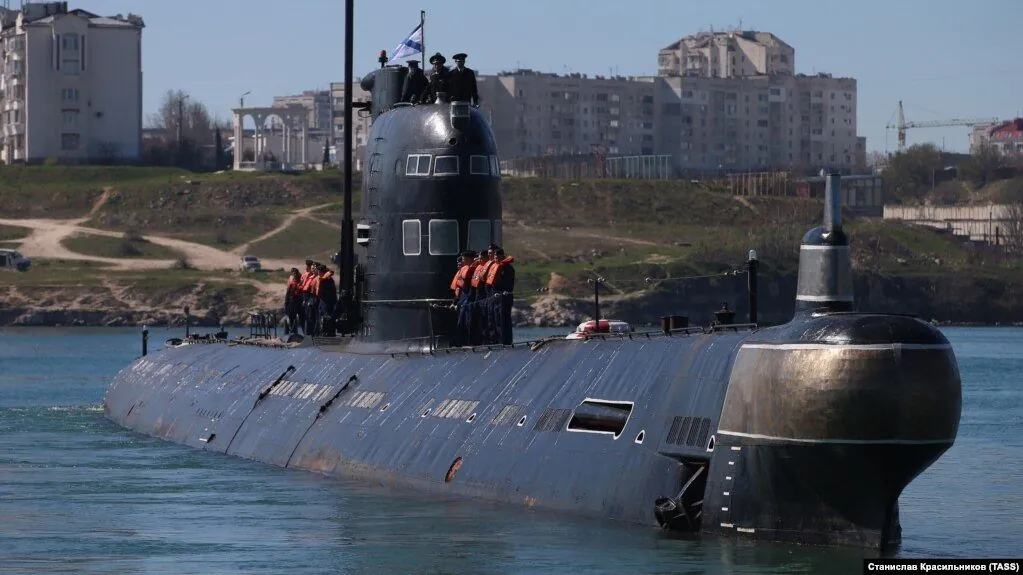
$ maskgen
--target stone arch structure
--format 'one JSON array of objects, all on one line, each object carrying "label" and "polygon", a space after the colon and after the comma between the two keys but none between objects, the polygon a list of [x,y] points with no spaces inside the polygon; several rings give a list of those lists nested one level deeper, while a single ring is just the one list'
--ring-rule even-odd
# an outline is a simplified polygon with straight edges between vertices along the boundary
[{"label": "stone arch structure", "polygon": [[[234,130],[234,170],[266,170],[269,166],[266,157],[268,151],[275,149],[280,153],[275,155],[282,168],[295,166],[295,164],[308,165],[307,153],[309,136],[308,117],[309,111],[303,107],[248,107],[232,109],[232,123]],[[245,117],[251,117],[255,125],[254,135],[251,139],[251,148],[254,153],[254,161],[243,160],[248,141],[245,136],[244,121]],[[280,135],[267,126],[267,120],[272,117],[279,119],[282,127]],[[279,139],[279,145],[271,145],[270,138]]]}]

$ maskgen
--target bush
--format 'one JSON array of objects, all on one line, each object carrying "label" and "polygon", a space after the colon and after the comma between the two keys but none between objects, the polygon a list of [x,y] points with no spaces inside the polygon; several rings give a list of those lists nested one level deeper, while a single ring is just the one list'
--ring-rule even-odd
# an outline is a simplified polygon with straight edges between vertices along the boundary
[{"label": "bush", "polygon": [[135,244],[130,241],[124,241],[121,245],[119,250],[121,255],[127,257],[133,257],[138,256],[142,254],[142,252]]},{"label": "bush", "polygon": [[129,242],[137,242],[144,241],[142,234],[135,228],[128,228],[123,234],[123,239]]},{"label": "bush", "polygon": [[178,258],[174,263],[173,267],[174,269],[189,270],[196,268],[185,258]]}]

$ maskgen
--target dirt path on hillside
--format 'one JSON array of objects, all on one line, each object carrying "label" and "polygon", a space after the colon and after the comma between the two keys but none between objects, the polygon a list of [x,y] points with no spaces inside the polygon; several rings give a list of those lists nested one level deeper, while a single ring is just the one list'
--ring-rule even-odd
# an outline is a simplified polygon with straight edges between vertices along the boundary
[{"label": "dirt path on hillside", "polygon": [[337,202],[333,202],[296,210],[284,219],[280,225],[272,230],[253,239],[232,249],[230,253],[234,254],[239,257],[245,254],[245,253],[251,245],[267,239],[276,235],[284,231],[288,228],[297,220],[304,217],[318,221],[323,221],[309,216],[313,212],[333,205]]}]

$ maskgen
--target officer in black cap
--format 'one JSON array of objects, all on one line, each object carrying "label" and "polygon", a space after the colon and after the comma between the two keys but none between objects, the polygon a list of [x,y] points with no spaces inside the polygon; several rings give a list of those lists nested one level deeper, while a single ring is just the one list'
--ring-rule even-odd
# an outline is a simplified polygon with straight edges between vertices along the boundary
[{"label": "officer in black cap", "polygon": [[402,101],[415,104],[422,103],[429,103],[429,82],[419,64],[419,60],[408,60],[408,66],[409,70],[404,81],[402,96]]},{"label": "officer in black cap", "polygon": [[464,53],[459,53],[452,56],[456,67],[449,72],[449,95],[451,101],[466,101],[475,106],[479,106],[479,97],[475,72],[471,69],[465,67],[465,61],[468,56]]},{"label": "officer in black cap", "polygon": [[431,101],[437,98],[439,94],[445,93],[445,101],[449,101],[449,69],[445,66],[446,58],[438,52],[431,56],[429,60],[433,67],[433,69],[429,76],[430,97]]}]

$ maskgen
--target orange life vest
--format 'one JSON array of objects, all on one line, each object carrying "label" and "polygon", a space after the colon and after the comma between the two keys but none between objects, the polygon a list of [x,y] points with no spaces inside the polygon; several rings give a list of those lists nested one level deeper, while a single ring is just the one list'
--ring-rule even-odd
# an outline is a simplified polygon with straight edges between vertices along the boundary
[{"label": "orange life vest", "polygon": [[306,272],[302,274],[300,281],[300,288],[302,292],[311,293],[312,285],[312,281],[316,276],[316,274],[312,272]]},{"label": "orange life vest", "polygon": [[505,265],[513,262],[513,258],[510,257],[506,257],[499,261],[495,261],[489,270],[486,279],[486,285],[493,286],[497,279],[500,271]]},{"label": "orange life vest", "polygon": [[481,286],[481,282],[485,281],[486,274],[493,263],[493,260],[486,260],[477,266],[472,276],[471,283],[471,287],[477,288]]},{"label": "orange life vest", "polygon": [[299,296],[302,292],[302,283],[300,279],[295,279],[293,276],[289,281],[287,285],[287,291],[293,296]]},{"label": "orange life vest", "polygon": [[460,296],[466,288],[477,265],[474,263],[464,265],[457,271],[452,280],[450,287],[455,294],[456,298]]}]

